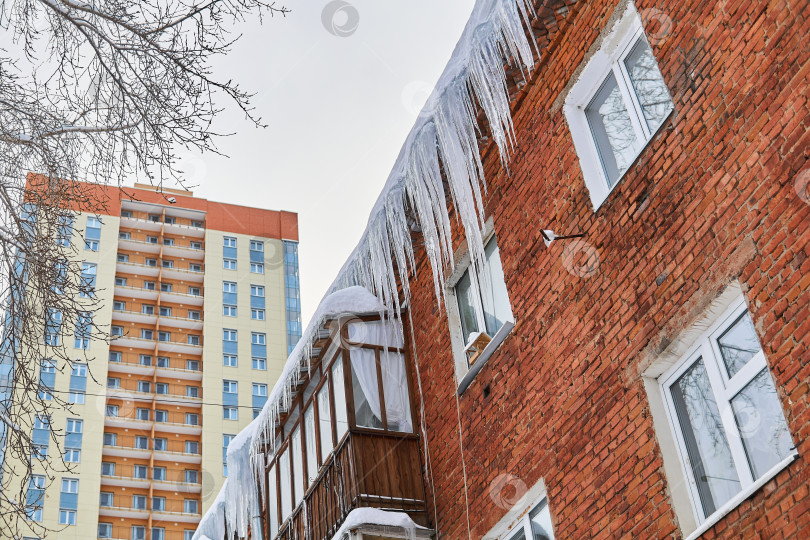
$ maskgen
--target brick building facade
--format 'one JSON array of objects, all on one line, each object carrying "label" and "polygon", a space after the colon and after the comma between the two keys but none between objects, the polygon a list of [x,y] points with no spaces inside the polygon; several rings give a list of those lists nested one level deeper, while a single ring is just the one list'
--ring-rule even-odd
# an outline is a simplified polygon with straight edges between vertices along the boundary
[{"label": "brick building facade", "polygon": [[[533,492],[545,493],[556,538],[683,537],[704,532],[700,538],[810,538],[808,379],[810,354],[810,214],[808,109],[810,4],[800,1],[637,1],[634,5],[672,101],[672,109],[596,209],[566,113],[566,101],[584,79],[586,66],[609,41],[629,3],[600,0],[585,2],[543,2],[535,27],[542,59],[526,85],[513,93],[512,111],[516,141],[506,172],[491,141],[483,152],[488,189],[483,199],[498,245],[515,326],[460,394],[457,351],[451,346],[452,311],[438,308],[425,251],[417,251],[417,276],[412,280],[408,322],[413,330],[412,350],[423,408],[425,479],[431,520],[439,538],[500,538],[530,508],[521,506]],[[755,328],[795,449],[795,458],[737,493],[742,500],[711,518],[696,498],[664,407],[656,406],[655,394],[665,370],[661,358],[679,358],[735,297],[742,298]],[[550,229],[559,234],[583,233],[583,239],[556,240],[547,247],[541,231]],[[463,260],[463,233],[455,231],[456,260]]]}]

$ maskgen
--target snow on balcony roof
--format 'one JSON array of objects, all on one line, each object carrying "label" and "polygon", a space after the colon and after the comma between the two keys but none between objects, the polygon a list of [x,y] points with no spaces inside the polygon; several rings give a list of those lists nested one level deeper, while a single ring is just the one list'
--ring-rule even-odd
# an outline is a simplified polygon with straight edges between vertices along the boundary
[{"label": "snow on balcony roof", "polygon": [[375,508],[358,508],[351,511],[338,531],[332,538],[332,540],[341,540],[351,531],[366,526],[379,526],[400,528],[404,532],[409,533],[409,538],[415,537],[415,532],[421,529],[427,531],[427,529],[416,524],[406,513],[402,512],[387,511]]},{"label": "snow on balcony roof", "polygon": [[[447,65],[403,145],[384,187],[373,208],[366,228],[358,244],[341,269],[292,353],[246,441],[240,444],[240,452],[248,445],[254,475],[263,489],[266,448],[274,452],[276,418],[290,406],[302,368],[308,368],[313,338],[325,321],[343,313],[378,313],[396,317],[400,311],[399,285],[407,303],[410,296],[409,277],[415,269],[415,258],[411,235],[413,230],[420,230],[431,266],[437,303],[441,306],[444,277],[453,267],[453,257],[449,203],[453,206],[464,230],[472,263],[469,270],[475,274],[485,259],[481,231],[485,220],[481,190],[486,188],[478,138],[486,129],[478,124],[478,110],[482,111],[492,138],[497,145],[502,163],[506,163],[513,138],[510,104],[505,66],[511,62],[518,65],[525,74],[530,73],[535,63],[532,44],[525,33],[530,30],[529,12],[532,8],[531,0],[478,0]],[[259,505],[257,490],[247,488],[250,500],[239,503],[225,496],[230,531],[248,522],[251,509]],[[237,471],[228,470],[232,478],[242,478],[247,461],[239,458]],[[445,182],[449,188],[450,202],[445,198]]]}]

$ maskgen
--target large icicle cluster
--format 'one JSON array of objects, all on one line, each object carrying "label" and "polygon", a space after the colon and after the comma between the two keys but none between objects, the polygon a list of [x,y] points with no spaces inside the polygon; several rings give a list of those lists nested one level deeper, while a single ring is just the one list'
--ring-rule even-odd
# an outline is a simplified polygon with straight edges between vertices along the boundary
[{"label": "large icicle cluster", "polygon": [[[301,372],[307,370],[314,335],[327,319],[343,313],[387,313],[393,317],[401,311],[397,283],[403,287],[405,301],[410,300],[409,275],[416,268],[411,230],[421,230],[432,269],[436,298],[442,304],[442,285],[453,264],[451,225],[448,206],[451,201],[463,226],[474,273],[484,260],[484,247],[481,232],[485,221],[481,189],[486,186],[478,139],[482,130],[477,121],[478,106],[483,110],[492,137],[499,149],[501,161],[506,164],[513,133],[505,66],[512,59],[528,74],[534,66],[533,47],[525,32],[530,23],[531,0],[478,0],[450,60],[403,146],[380,196],[372,210],[367,227],[359,243],[344,265],[287,361],[282,374],[260,414],[239,446],[239,456],[232,464],[229,450],[229,475],[242,495],[235,497],[221,493],[217,500],[227,518],[229,534],[235,532],[242,538],[251,515],[260,505],[256,485],[264,492],[264,469],[268,459],[265,449],[275,452],[274,434],[277,417],[289,408]],[[450,201],[446,200],[442,173],[449,186]],[[202,523],[219,525],[219,517],[215,516]],[[242,452],[249,447],[249,458]]]}]

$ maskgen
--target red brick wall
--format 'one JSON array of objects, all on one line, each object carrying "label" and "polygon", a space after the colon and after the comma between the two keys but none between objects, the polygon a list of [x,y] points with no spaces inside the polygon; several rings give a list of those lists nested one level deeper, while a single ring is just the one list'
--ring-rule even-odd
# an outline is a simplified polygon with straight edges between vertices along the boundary
[{"label": "red brick wall", "polygon": [[[488,183],[487,210],[494,220],[516,326],[458,401],[446,315],[438,310],[424,253],[413,290],[412,316],[425,410],[430,463],[425,485],[435,501],[440,538],[468,538],[480,538],[506,513],[487,492],[498,475],[509,473],[529,487],[544,478],[557,538],[681,537],[641,377],[641,351],[665,347],[733,278],[741,282],[800,457],[702,537],[810,538],[808,382],[810,378],[810,186],[803,201],[800,172],[809,166],[810,144],[808,108],[810,5],[807,1],[709,0],[637,1],[652,47],[675,103],[675,111],[598,211],[593,211],[564,114],[555,103],[613,11],[616,0],[596,0],[575,5],[514,111],[517,146],[511,156],[509,176],[501,169],[492,146],[485,153]],[[548,228],[560,233],[583,232],[600,257],[596,274],[583,279],[567,272],[562,261],[564,240],[545,248],[539,230]],[[672,23],[665,32],[658,29],[662,14]]]}]

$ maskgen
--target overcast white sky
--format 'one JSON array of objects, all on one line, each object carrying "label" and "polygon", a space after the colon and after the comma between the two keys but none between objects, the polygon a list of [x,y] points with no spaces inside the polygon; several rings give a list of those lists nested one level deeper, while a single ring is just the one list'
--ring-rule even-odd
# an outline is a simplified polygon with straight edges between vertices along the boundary
[{"label": "overcast white sky", "polygon": [[335,13],[335,24],[349,34],[356,17],[356,31],[341,38],[326,30],[321,17],[328,0],[279,0],[293,11],[284,18],[266,19],[263,25],[247,24],[239,26],[244,35],[227,60],[214,66],[220,78],[231,77],[258,94],[254,102],[268,129],[254,129],[235,111],[227,110],[216,129],[237,134],[220,141],[220,149],[231,157],[187,155],[183,161],[196,195],[218,201],[297,212],[299,216],[301,289],[305,324],[360,237],[373,204],[418,113],[449,58],[473,7],[474,0],[411,1],[351,0],[350,6]]}]

